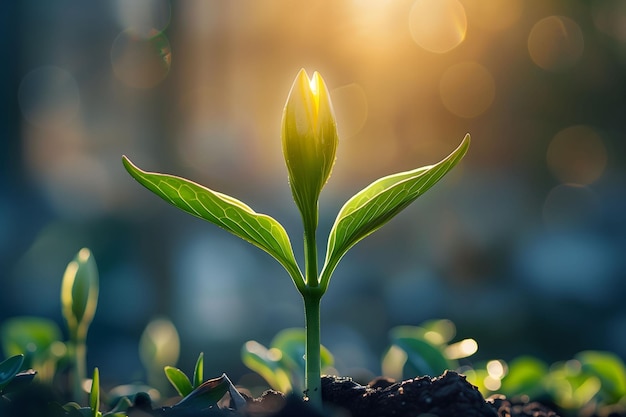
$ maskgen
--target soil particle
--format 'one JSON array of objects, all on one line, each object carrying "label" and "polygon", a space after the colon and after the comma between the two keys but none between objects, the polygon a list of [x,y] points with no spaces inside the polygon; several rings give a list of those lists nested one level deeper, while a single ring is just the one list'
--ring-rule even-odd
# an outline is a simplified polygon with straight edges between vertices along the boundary
[{"label": "soil particle", "polygon": [[325,402],[348,410],[353,417],[395,417],[402,416],[455,417],[459,416],[474,417],[498,417],[497,412],[490,404],[486,403],[480,392],[461,375],[450,371],[437,378],[420,377],[396,383],[379,379],[366,386],[359,385],[347,378],[323,377],[322,382],[322,396]]}]

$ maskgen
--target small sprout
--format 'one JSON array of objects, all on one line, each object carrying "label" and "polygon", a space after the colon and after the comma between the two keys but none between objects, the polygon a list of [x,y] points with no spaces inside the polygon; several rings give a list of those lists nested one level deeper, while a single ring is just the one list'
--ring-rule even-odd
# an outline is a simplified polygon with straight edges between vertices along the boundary
[{"label": "small sprout", "polygon": [[176,363],[178,361],[180,352],[180,338],[175,326],[169,319],[163,318],[158,318],[153,320],[147,325],[140,338],[139,347],[139,353],[140,359],[146,370],[148,383],[153,386],[159,389],[165,389],[168,385],[163,376],[162,370],[167,365]]},{"label": "small sprout", "polygon": [[[266,380],[270,387],[285,393],[291,392],[297,389],[301,391],[306,388],[299,382],[304,380],[305,370],[305,361],[304,357],[306,337],[305,332],[300,328],[286,329],[278,333],[271,342],[269,349],[254,340],[246,342],[242,349],[242,360],[247,367],[256,372]],[[321,366],[322,370],[332,367],[334,360],[332,355],[325,347],[321,345]]]},{"label": "small sprout", "polygon": [[185,373],[179,369],[171,366],[165,366],[164,371],[168,380],[180,395],[184,397],[190,394],[194,389],[199,387],[203,382],[203,373],[204,355],[202,351],[199,355],[194,368],[193,380],[193,384],[189,377]]},{"label": "small sprout", "polygon": [[172,409],[194,409],[205,410],[209,408],[216,407],[219,401],[223,398],[226,393],[229,393],[236,409],[242,410],[246,405],[246,401],[236,389],[225,373],[220,377],[208,380],[197,387],[172,407]]},{"label": "small sprout", "polygon": [[390,332],[391,345],[383,356],[382,365],[384,375],[397,379],[401,379],[406,375],[424,375],[436,376],[448,369],[458,369],[457,359],[465,358],[474,354],[478,349],[478,345],[474,339],[466,339],[450,344],[456,333],[456,328],[450,320],[434,320],[423,323],[419,326],[400,326],[393,328]]},{"label": "small sprout", "polygon": [[63,278],[61,292],[62,313],[67,323],[70,335],[70,351],[72,355],[72,364],[74,371],[73,382],[74,399],[79,400],[84,398],[82,384],[86,377],[86,339],[89,326],[95,314],[99,293],[98,270],[90,249],[83,248],[67,266]]}]

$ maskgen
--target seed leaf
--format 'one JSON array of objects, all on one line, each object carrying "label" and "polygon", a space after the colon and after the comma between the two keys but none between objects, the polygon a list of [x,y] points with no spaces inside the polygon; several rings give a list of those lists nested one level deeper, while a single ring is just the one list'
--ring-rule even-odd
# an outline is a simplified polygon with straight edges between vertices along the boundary
[{"label": "seed leaf", "polygon": [[128,172],[142,185],[171,204],[195,216],[210,222],[262,249],[275,258],[288,272],[298,288],[304,288],[304,280],[295,259],[289,238],[283,226],[273,218],[267,215],[257,213],[244,203],[232,197],[212,190],[186,179],[170,175],[144,171],[137,167],[127,158],[123,156],[123,163]]},{"label": "seed leaf", "polygon": [[194,373],[193,378],[193,387],[196,388],[202,384],[203,380],[203,372],[204,356],[202,351],[199,355],[195,365]]},{"label": "seed leaf", "polygon": [[437,164],[395,174],[378,179],[347,201],[338,214],[330,233],[326,257],[320,278],[322,288],[326,289],[332,273],[340,260],[347,251],[358,242],[381,227],[436,183],[461,160],[467,151],[470,143],[470,137],[468,133],[456,150]]},{"label": "seed leaf", "polygon": [[181,396],[184,397],[191,393],[193,389],[192,385],[189,379],[180,369],[170,366],[165,366],[164,370],[167,378]]}]

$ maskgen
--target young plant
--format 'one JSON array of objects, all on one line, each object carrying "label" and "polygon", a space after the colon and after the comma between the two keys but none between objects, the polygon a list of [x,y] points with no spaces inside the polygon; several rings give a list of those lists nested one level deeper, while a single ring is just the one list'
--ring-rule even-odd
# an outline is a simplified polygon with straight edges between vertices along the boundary
[{"label": "young plant", "polygon": [[456,334],[456,326],[449,320],[431,320],[423,323],[419,326],[398,326],[391,329],[389,335],[392,343],[385,353],[382,360],[382,370],[384,375],[397,380],[413,375],[425,375],[436,376],[441,374],[446,370],[450,369],[454,370],[460,368],[457,360],[471,356],[477,351],[478,345],[474,339],[465,339],[450,344]]},{"label": "young plant", "polygon": [[[303,383],[305,374],[304,348],[306,341],[306,335],[302,328],[284,329],[273,338],[268,348],[253,340],[246,342],[242,348],[242,359],[244,364],[264,378],[271,388],[286,393],[291,392],[299,388],[304,389]],[[320,353],[321,365],[321,370],[333,366],[334,359],[331,353],[322,345]]]},{"label": "young plant", "polygon": [[218,403],[226,393],[229,393],[236,409],[243,409],[246,405],[246,401],[240,393],[239,393],[226,374],[203,382],[203,378],[204,356],[202,352],[199,355],[194,368],[193,378],[191,379],[180,369],[170,366],[164,366],[165,374],[172,385],[183,399],[172,407],[178,409],[204,409],[212,407],[217,407]]},{"label": "young plant", "polygon": [[304,237],[304,275],[296,261],[289,238],[283,226],[271,216],[258,213],[239,200],[180,177],[141,170],[124,156],[123,163],[129,174],[141,184],[171,204],[193,215],[213,223],[269,253],[286,269],[304,300],[306,334],[305,355],[306,364],[305,375],[306,395],[312,403],[321,407],[320,308],[321,299],[328,287],[332,273],[345,253],[358,242],[381,227],[436,183],[464,157],[471,139],[467,134],[459,147],[439,163],[384,177],[372,183],[347,201],[339,212],[329,235],[325,260],[320,271],[318,261],[316,232],[318,221],[318,198],[333,169],[338,139],[335,118],[327,88],[322,78],[316,71],[310,80],[305,71],[301,69],[293,84],[284,109],[282,120],[282,145],[293,197],[302,217]]},{"label": "young plant", "polygon": [[98,283],[98,270],[94,259],[89,249],[83,248],[78,253],[74,259],[68,264],[63,277],[61,292],[61,298],[62,312],[68,326],[70,339],[68,346],[74,371],[73,380],[73,392],[74,398],[77,402],[84,397],[82,383],[86,376],[86,342],[87,332],[96,311],[99,290]]}]

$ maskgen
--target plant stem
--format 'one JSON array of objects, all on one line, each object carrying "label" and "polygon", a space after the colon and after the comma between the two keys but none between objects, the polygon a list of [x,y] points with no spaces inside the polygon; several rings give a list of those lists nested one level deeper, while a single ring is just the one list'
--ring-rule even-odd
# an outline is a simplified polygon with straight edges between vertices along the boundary
[{"label": "plant stem", "polygon": [[319,283],[318,278],[318,266],[316,236],[316,228],[314,224],[313,226],[305,227],[304,234],[305,267],[305,279],[307,287],[318,287]]},{"label": "plant stem", "polygon": [[305,220],[304,230],[305,272],[305,287],[301,293],[304,300],[305,308],[305,325],[306,331],[305,354],[305,395],[311,404],[320,409],[322,408],[321,385],[321,347],[320,324],[320,306],[321,300],[324,290],[320,287],[318,274],[316,234],[317,222],[313,221],[307,224]]},{"label": "plant stem", "polygon": [[74,400],[80,403],[86,398],[85,393],[82,386],[83,382],[86,377],[86,332],[82,330],[80,324],[74,330],[71,335],[70,340],[73,350],[73,363],[74,367],[73,371],[72,380]]},{"label": "plant stem", "polygon": [[309,400],[309,402],[320,409],[322,408],[321,384],[321,359],[320,348],[321,344],[320,329],[320,307],[322,295],[320,291],[314,289],[307,294],[303,294],[305,309],[306,335],[305,356],[305,393]]}]

